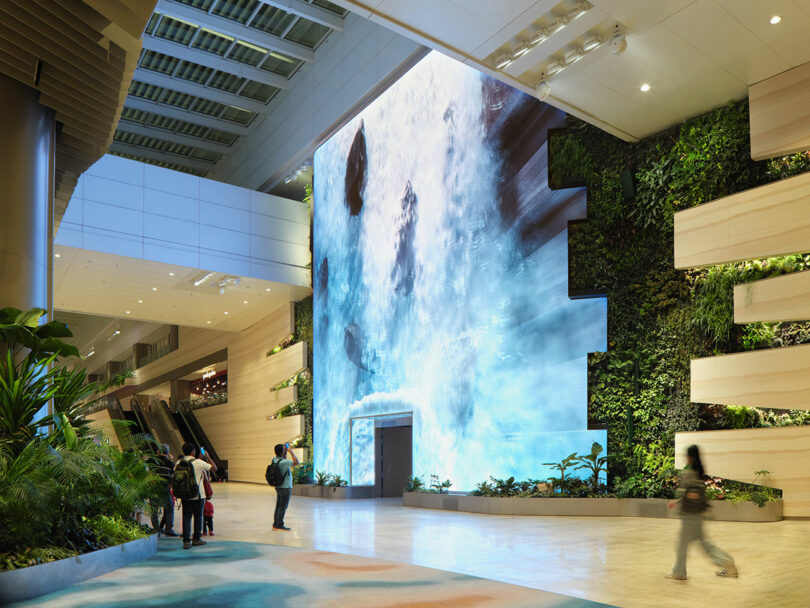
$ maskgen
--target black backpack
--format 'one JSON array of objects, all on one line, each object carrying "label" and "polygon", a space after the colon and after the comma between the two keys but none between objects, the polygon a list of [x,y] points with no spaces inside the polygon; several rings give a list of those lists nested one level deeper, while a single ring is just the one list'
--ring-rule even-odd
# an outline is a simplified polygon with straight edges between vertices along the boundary
[{"label": "black backpack", "polygon": [[281,486],[287,474],[289,474],[289,469],[284,473],[282,474],[279,464],[281,459],[274,458],[271,463],[266,469],[265,478],[268,484],[275,487]]},{"label": "black backpack", "polygon": [[700,486],[694,486],[686,488],[685,492],[682,498],[681,505],[681,512],[686,513],[695,514],[704,512],[708,509],[709,505],[706,494],[705,485],[701,484]]},{"label": "black backpack", "polygon": [[199,499],[199,487],[196,478],[196,476],[192,461],[183,459],[179,461],[175,467],[172,483],[172,488],[175,498],[186,499]]}]

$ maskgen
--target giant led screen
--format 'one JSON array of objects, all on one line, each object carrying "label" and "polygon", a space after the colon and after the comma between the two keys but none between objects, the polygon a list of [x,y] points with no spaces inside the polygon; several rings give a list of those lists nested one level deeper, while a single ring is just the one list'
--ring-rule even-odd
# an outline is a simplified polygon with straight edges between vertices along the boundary
[{"label": "giant led screen", "polygon": [[605,444],[605,432],[587,429],[587,353],[606,348],[606,302],[601,298],[571,299],[568,290],[567,221],[586,217],[585,189],[550,190],[547,183],[547,131],[565,125],[561,112],[438,53],[431,53],[317,150],[314,163],[314,467],[343,476],[357,485],[374,483],[374,427],[389,418],[412,420],[413,474],[452,479],[454,489],[469,489],[490,475],[543,478],[552,472],[542,463],[558,461],[574,451],[588,452],[593,441]]}]

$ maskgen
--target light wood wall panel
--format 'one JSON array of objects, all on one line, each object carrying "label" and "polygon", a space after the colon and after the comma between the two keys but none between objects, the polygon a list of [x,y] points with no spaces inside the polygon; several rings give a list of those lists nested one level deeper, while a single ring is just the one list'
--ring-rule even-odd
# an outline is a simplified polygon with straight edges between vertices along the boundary
[{"label": "light wood wall panel", "polygon": [[798,272],[754,282],[734,286],[734,317],[735,323],[769,322],[810,320],[810,272]]},{"label": "light wood wall panel", "polygon": [[89,418],[89,422],[88,426],[92,429],[102,431],[104,435],[109,441],[111,445],[120,448],[120,444],[109,413],[106,409],[104,409],[92,414]]},{"label": "light wood wall panel", "polygon": [[808,173],[735,194],[715,201],[676,213],[674,220],[675,239],[674,258],[676,268],[685,268],[734,262],[810,251],[810,173]]},{"label": "light wood wall panel", "polygon": [[700,447],[701,455],[707,474],[753,484],[756,471],[765,469],[771,472],[768,478],[756,480],[759,485],[768,485],[783,490],[784,512],[785,517],[810,517],[810,426],[677,433],[675,438],[676,466],[685,467],[685,450],[690,445],[695,444]]},{"label": "light wood wall panel", "polygon": [[230,480],[264,483],[265,469],[272,457],[274,445],[294,439],[304,433],[304,416],[294,416],[277,419],[270,418],[280,408],[279,403],[286,401],[285,405],[292,402],[295,392],[291,386],[271,394],[271,388],[306,368],[307,343],[300,342],[272,355],[267,354],[280,340],[292,333],[294,324],[292,303],[234,337],[228,344],[228,403],[195,411],[197,418],[220,457],[228,460]]},{"label": "light wood wall panel", "polygon": [[749,87],[749,100],[751,155],[753,159],[760,160],[807,150],[810,150],[810,63],[806,63],[753,85]]},{"label": "light wood wall panel", "polygon": [[810,410],[810,345],[775,348],[691,360],[691,401],[697,403],[740,405],[769,408]]}]

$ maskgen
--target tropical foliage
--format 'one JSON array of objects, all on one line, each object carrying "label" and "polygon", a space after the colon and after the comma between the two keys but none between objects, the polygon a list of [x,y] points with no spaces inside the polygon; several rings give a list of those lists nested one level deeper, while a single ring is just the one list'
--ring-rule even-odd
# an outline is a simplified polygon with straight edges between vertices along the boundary
[{"label": "tropical foliage", "polygon": [[[55,322],[39,326],[38,322],[44,311],[37,309],[23,312],[8,308],[0,311],[0,490],[0,568],[7,569],[51,561],[144,536],[146,532],[131,520],[133,513],[150,509],[150,500],[158,496],[162,483],[146,462],[149,452],[142,439],[138,442],[142,448],[125,453],[109,445],[102,435],[89,429],[85,405],[98,386],[87,382],[85,370],[70,370],[64,364],[64,358],[77,355],[75,348],[60,341],[71,334],[65,325]],[[48,400],[52,400],[52,414],[44,414]]]},{"label": "tropical foliage", "polygon": [[810,152],[757,163],[750,159],[747,101],[724,106],[638,143],[625,143],[579,120],[570,118],[566,129],[556,132],[549,142],[549,175],[553,186],[587,185],[588,220],[569,226],[570,286],[573,293],[596,293],[608,296],[608,351],[590,355],[588,375],[589,423],[607,425],[610,490],[621,496],[671,496],[674,488],[674,433],[684,431],[810,424],[809,412],[691,404],[689,396],[689,362],[691,358],[752,349],[810,343],[810,323],[733,324],[733,285],[809,268],[810,256],[797,255],[682,271],[673,267],[673,213],[734,193],[810,170]]}]

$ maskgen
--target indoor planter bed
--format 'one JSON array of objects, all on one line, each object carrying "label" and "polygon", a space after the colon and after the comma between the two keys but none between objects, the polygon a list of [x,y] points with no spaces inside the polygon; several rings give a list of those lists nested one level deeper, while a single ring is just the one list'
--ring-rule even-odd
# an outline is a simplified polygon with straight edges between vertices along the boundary
[{"label": "indoor planter bed", "polygon": [[104,574],[150,557],[157,552],[157,534],[74,557],[18,569],[0,572],[0,606],[16,601],[23,601],[65,588],[88,579]]},{"label": "indoor planter bed", "polygon": [[[666,509],[669,499],[619,498],[550,498],[490,497],[461,494],[441,494],[425,492],[404,492],[403,497],[404,506],[498,515],[577,516],[679,518],[678,509]],[[711,507],[708,512],[708,517],[720,521],[769,522],[782,520],[782,501],[767,502],[762,509],[752,502],[710,501]]]},{"label": "indoor planter bed", "polygon": [[298,496],[332,499],[361,499],[374,498],[374,486],[348,486],[334,487],[327,485],[303,484],[293,486],[292,494]]}]

